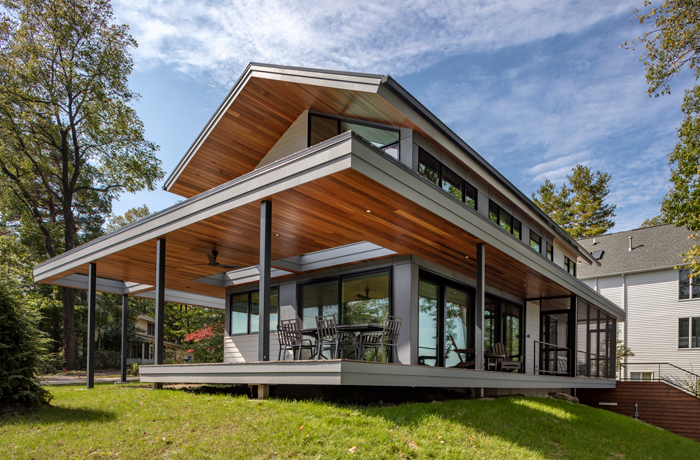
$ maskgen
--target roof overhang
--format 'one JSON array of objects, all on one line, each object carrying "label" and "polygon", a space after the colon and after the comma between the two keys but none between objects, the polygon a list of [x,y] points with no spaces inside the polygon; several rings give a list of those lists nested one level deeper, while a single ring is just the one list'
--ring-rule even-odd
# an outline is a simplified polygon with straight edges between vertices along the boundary
[{"label": "roof overhang", "polygon": [[[155,242],[157,238],[166,238],[166,289],[224,298],[225,288],[196,280],[222,272],[204,263],[206,254],[216,247],[221,263],[252,267],[258,264],[260,200],[271,200],[273,205],[272,231],[281,236],[273,238],[272,259],[278,261],[362,242],[367,242],[398,254],[413,254],[469,277],[475,277],[476,243],[487,243],[487,283],[519,298],[549,297],[563,295],[577,295],[618,317],[624,317],[622,310],[496,226],[492,222],[462,203],[458,202],[402,164],[373,147],[354,133],[349,132],[275,162],[54,258],[35,267],[34,274],[37,281],[54,284],[76,273],[87,273],[88,264],[96,261],[98,277],[148,285],[155,285]],[[291,270],[287,265],[278,269]]]}]

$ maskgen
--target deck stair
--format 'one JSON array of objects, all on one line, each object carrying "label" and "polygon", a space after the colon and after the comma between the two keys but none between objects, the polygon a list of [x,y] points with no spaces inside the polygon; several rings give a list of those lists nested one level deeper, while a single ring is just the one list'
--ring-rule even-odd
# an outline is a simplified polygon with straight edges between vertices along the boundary
[{"label": "deck stair", "polygon": [[700,442],[700,397],[689,388],[685,388],[677,381],[667,380],[661,377],[644,381],[636,381],[624,380],[618,381],[615,389],[579,389],[576,394],[581,403],[594,407],[604,409],[635,418],[682,436]]}]

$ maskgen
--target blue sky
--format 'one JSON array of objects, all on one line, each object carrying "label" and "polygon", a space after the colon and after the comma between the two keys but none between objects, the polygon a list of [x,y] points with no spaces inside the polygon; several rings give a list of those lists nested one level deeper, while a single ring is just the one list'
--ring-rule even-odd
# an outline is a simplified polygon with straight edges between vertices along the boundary
[{"label": "blue sky", "polygon": [[[147,137],[161,146],[159,156],[167,173],[171,172],[249,61],[287,65],[390,74],[528,196],[547,178],[561,184],[574,165],[581,163],[612,174],[610,202],[618,205],[613,232],[637,227],[646,218],[658,215],[660,200],[669,188],[667,156],[676,142],[676,130],[681,119],[681,88],[689,83],[687,75],[676,79],[671,96],[649,99],[639,52],[620,48],[620,44],[640,34],[645,29],[631,26],[632,13],[643,1],[597,2],[531,1],[453,2],[449,1],[361,2],[332,1],[278,2],[218,2],[122,0],[114,3],[117,21],[128,24],[140,46],[134,51],[135,67],[130,86],[143,96],[135,106],[146,127]],[[153,212],[171,205],[179,198],[161,190],[124,195],[114,205],[115,215],[146,203]]]}]

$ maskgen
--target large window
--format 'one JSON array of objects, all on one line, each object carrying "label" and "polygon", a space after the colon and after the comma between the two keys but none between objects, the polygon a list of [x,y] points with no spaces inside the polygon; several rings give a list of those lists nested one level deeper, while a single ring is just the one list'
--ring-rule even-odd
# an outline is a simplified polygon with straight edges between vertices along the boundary
[{"label": "large window", "polygon": [[546,242],[546,258],[551,261],[553,261],[553,247],[550,243]]},{"label": "large window", "polygon": [[338,324],[350,324],[383,323],[386,317],[390,312],[390,272],[388,269],[355,275],[351,275],[300,285],[299,294],[304,328],[316,327],[315,316],[334,315]]},{"label": "large window", "polygon": [[[231,294],[231,327],[230,334],[249,334],[259,332],[259,290]],[[277,286],[270,290],[271,294],[270,331],[276,331],[278,323],[279,301],[279,292]]]},{"label": "large window", "polygon": [[419,174],[440,187],[456,199],[463,202],[473,209],[477,209],[477,189],[441,163],[436,159],[422,149],[419,149],[419,159],[418,170]]},{"label": "large window", "polygon": [[530,233],[530,248],[536,252],[540,253],[542,248],[542,238],[537,234],[531,230]]},{"label": "large window", "polygon": [[419,342],[418,363],[422,365],[452,367],[461,363],[460,356],[454,349],[465,349],[474,347],[474,296],[472,290],[433,275],[422,273],[419,285]]},{"label": "large window", "polygon": [[678,296],[679,300],[695,299],[700,298],[700,284],[698,282],[696,277],[691,277],[692,272],[692,268],[684,268],[679,270],[679,283]]},{"label": "large window", "polygon": [[695,317],[691,318],[679,318],[678,329],[678,348],[700,348],[700,317]]},{"label": "large window", "polygon": [[312,146],[347,131],[353,131],[375,146],[396,159],[399,159],[399,129],[387,126],[383,126],[357,120],[348,119],[324,115],[311,114],[309,117],[309,146]]},{"label": "large window", "polygon": [[521,232],[522,234],[522,226],[521,222],[506,211],[493,201],[489,200],[489,216],[490,220],[497,224],[506,231],[512,234],[517,238],[522,239]]},{"label": "large window", "polygon": [[567,272],[571,275],[575,277],[576,275],[576,262],[566,256],[564,256],[565,260],[565,268]]}]

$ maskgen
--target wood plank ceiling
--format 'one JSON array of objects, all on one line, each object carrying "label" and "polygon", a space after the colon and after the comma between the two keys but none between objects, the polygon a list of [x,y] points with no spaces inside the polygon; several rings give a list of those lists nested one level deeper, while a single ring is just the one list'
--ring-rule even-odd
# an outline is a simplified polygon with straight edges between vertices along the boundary
[{"label": "wood plank ceiling", "polygon": [[316,86],[258,78],[251,78],[238,95],[222,118],[208,136],[172,186],[169,191],[187,198],[191,197],[252,171],[282,135],[305,109],[416,129],[417,127],[377,94]]},{"label": "wood plank ceiling", "polygon": [[[279,237],[273,237],[272,258],[276,260],[362,241],[369,241],[402,254],[413,254],[470,277],[475,278],[475,246],[478,241],[471,235],[384,186],[351,169],[304,184],[269,197],[273,203],[272,230]],[[252,267],[259,262],[259,202],[246,205],[167,234],[166,288],[175,289],[221,297],[226,294],[223,288],[193,281],[195,279],[225,271],[207,264],[206,254],[214,249],[219,250],[219,263]],[[530,298],[572,294],[568,290],[543,277],[526,265],[488,246],[486,284],[522,298]],[[155,283],[155,239],[97,260],[97,273],[99,277],[151,284]],[[87,265],[62,273],[58,278],[74,273],[87,273]]]}]

